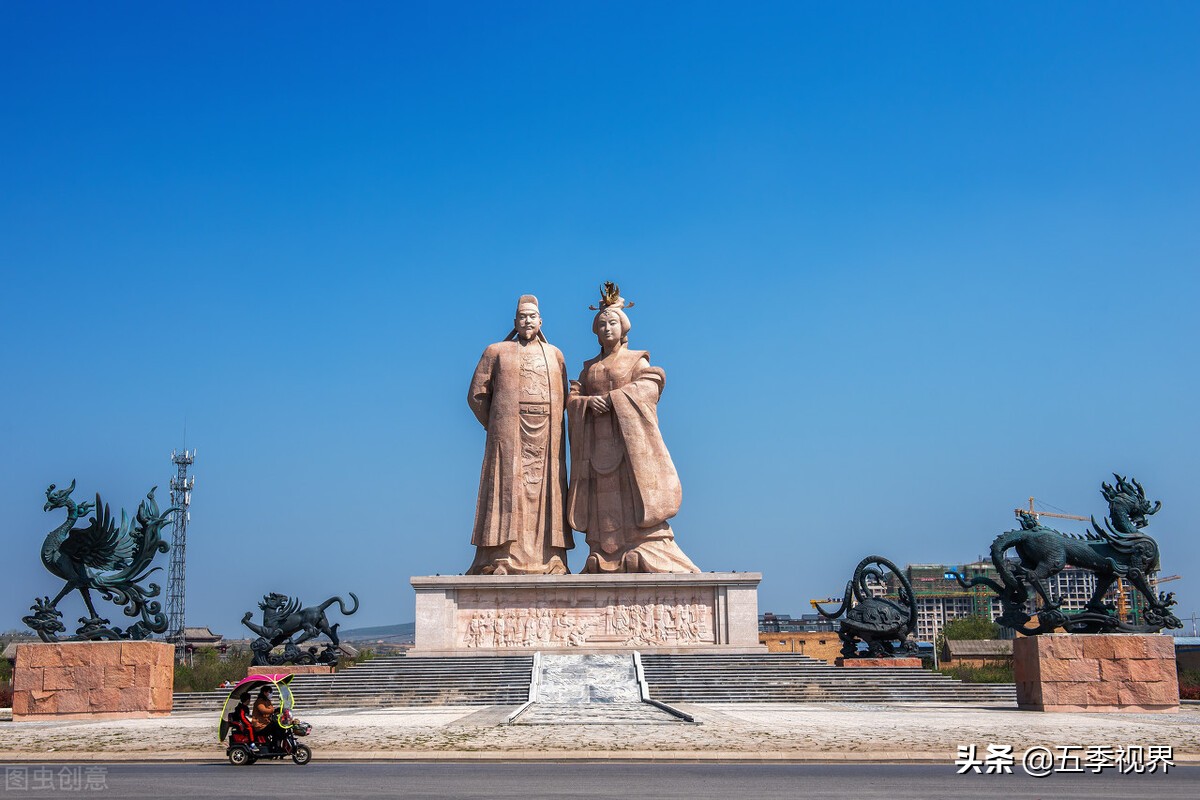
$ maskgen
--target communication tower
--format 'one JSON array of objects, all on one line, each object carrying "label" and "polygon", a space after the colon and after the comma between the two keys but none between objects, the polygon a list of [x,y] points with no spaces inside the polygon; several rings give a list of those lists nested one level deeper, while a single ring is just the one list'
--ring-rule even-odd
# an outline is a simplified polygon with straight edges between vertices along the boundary
[{"label": "communication tower", "polygon": [[179,509],[174,518],[172,535],[167,602],[168,628],[167,640],[174,643],[178,652],[185,650],[185,591],[186,533],[190,515],[189,511],[191,492],[194,486],[194,477],[188,477],[188,469],[194,462],[196,451],[172,451],[171,459],[177,468],[176,476],[170,480],[171,506]]}]

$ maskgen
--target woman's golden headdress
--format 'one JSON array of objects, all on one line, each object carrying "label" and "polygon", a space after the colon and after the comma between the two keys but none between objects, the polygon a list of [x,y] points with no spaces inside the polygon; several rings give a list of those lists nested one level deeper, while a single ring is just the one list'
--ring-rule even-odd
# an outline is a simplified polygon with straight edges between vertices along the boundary
[{"label": "woman's golden headdress", "polygon": [[601,294],[600,305],[589,306],[589,310],[596,311],[609,308],[614,306],[621,309],[634,307],[634,303],[625,300],[620,294],[619,286],[615,282],[607,281],[601,287]]}]

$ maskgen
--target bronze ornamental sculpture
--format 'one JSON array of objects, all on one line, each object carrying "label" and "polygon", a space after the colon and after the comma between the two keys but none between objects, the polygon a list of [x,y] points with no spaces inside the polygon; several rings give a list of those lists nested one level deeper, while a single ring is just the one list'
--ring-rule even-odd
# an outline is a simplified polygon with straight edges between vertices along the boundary
[{"label": "bronze ornamental sculpture", "polygon": [[[857,640],[867,644],[867,652],[862,656],[874,658],[891,658],[898,654],[913,655],[918,651],[910,637],[917,625],[917,609],[912,586],[902,572],[888,559],[872,554],[863,559],[855,568],[852,579],[847,583],[843,600],[837,611],[827,612],[814,600],[813,606],[821,616],[831,619],[841,618],[839,634],[844,658],[858,658]],[[884,597],[872,596],[870,581],[883,586],[887,569],[896,577],[899,603]]]},{"label": "bronze ornamental sculpture", "polygon": [[[253,612],[247,612],[242,619],[243,624],[260,637],[250,645],[254,654],[252,666],[291,664],[315,664],[336,665],[340,657],[338,630],[340,623],[330,624],[325,613],[327,608],[337,602],[342,614],[352,615],[359,609],[358,596],[350,592],[354,605],[348,609],[340,597],[332,597],[317,606],[303,608],[300,601],[278,593],[265,595],[259,607],[263,613],[261,626],[251,622]],[[331,639],[320,652],[315,646],[301,651],[299,645],[323,634]],[[281,654],[275,655],[271,651],[278,646],[285,648]]]},{"label": "bronze ornamental sculpture", "polygon": [[[1042,525],[1034,514],[1020,513],[1021,528],[1000,534],[991,544],[991,559],[1000,575],[1001,583],[986,577],[967,579],[955,573],[956,580],[965,588],[981,585],[990,587],[1000,597],[1003,613],[997,622],[1028,636],[1047,633],[1060,628],[1073,633],[1154,633],[1183,626],[1170,609],[1175,603],[1173,593],[1155,594],[1148,579],[1160,566],[1158,542],[1143,532],[1149,517],[1160,510],[1161,502],[1149,502],[1139,481],[1114,474],[1115,486],[1104,482],[1100,489],[1110,508],[1103,527],[1092,518],[1093,531],[1083,536],[1068,535]],[[1083,611],[1069,614],[1061,610],[1062,598],[1051,595],[1045,583],[1068,565],[1089,570],[1096,575],[1096,588]],[[1124,579],[1148,604],[1141,624],[1118,618],[1112,606],[1104,602],[1104,596],[1118,579]],[[1037,611],[1037,625],[1028,625],[1032,618],[1027,606],[1034,598],[1031,589],[1043,604]],[[1007,551],[1015,549],[1018,560],[1007,559]]]},{"label": "bronze ornamental sculpture", "polygon": [[[45,642],[89,640],[143,639],[166,631],[169,622],[159,602],[152,599],[160,593],[160,587],[154,582],[142,587],[143,580],[160,568],[151,566],[154,556],[170,549],[159,533],[176,509],[159,510],[152,488],[131,520],[122,509],[119,525],[114,519],[109,507],[97,493],[95,502],[76,503],[70,496],[76,485],[73,479],[70,486],[58,491],[53,483],[46,489],[45,511],[66,507],[67,519],[45,537],[40,553],[43,566],[66,583],[54,598],[38,598],[23,621]],[[57,605],[70,591],[79,591],[91,617],[79,618],[80,626],[72,637],[59,638],[65,630]],[[126,630],[111,625],[109,620],[100,616],[93,603],[92,591],[123,608],[125,616],[141,618]],[[76,522],[94,510],[95,514],[85,526],[75,527]]]}]

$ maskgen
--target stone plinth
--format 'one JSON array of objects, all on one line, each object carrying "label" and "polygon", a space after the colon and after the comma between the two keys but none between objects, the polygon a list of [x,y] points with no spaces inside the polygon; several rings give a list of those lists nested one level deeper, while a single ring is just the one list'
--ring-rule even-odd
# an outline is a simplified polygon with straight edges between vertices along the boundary
[{"label": "stone plinth", "polygon": [[575,652],[635,650],[650,653],[713,652],[765,652],[765,647],[759,643],[757,593],[761,573],[642,574],[412,577],[411,582],[416,592],[416,628],[413,655],[489,655],[561,650]]},{"label": "stone plinth", "polygon": [[327,665],[286,665],[264,666],[250,666],[247,671],[247,677],[255,675],[326,675],[334,673],[334,667]]},{"label": "stone plinth", "polygon": [[13,676],[13,721],[91,718],[138,718],[167,716],[173,708],[174,646],[168,643],[144,641],[99,641],[95,642],[23,643],[17,644]]},{"label": "stone plinth", "polygon": [[847,659],[839,656],[835,661],[835,666],[850,668],[877,668],[884,667],[889,668],[920,669],[923,665],[921,659],[912,657],[890,658],[855,658]]},{"label": "stone plinth", "polygon": [[1044,634],[1030,637],[1018,637],[1014,642],[1013,659],[1018,705],[1022,710],[1082,712],[1173,712],[1179,709],[1179,695],[1173,638],[1167,635],[1085,634]]}]

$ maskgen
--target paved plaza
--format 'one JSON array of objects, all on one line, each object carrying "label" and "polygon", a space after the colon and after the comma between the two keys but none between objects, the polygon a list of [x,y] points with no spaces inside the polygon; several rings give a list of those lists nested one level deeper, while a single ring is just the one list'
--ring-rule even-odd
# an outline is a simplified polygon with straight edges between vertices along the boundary
[{"label": "paved plaza", "polygon": [[[680,704],[698,723],[506,725],[509,706],[314,710],[300,715],[314,726],[308,741],[317,759],[476,760],[614,760],[883,762],[950,763],[961,745],[1012,745],[1017,754],[1032,746],[1171,746],[1177,764],[1200,764],[1200,706],[1186,705],[1177,714],[1080,714],[1023,712],[1007,709],[917,704],[902,705]],[[68,721],[0,724],[0,761],[161,759],[221,760],[224,749],[216,742],[216,714],[196,712],[149,720]]]}]

